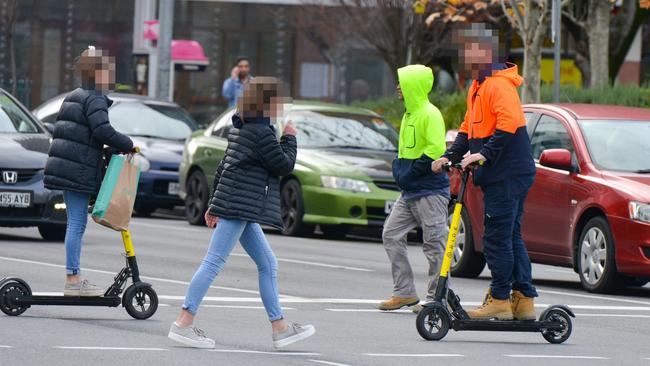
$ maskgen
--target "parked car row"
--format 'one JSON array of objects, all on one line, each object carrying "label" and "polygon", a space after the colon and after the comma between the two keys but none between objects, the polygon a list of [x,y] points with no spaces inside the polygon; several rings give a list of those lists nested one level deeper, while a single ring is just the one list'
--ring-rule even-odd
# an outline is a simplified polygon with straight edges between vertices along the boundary
[{"label": "parked car row", "polygon": [[[523,234],[531,258],[534,262],[574,268],[584,288],[594,292],[609,292],[625,285],[644,285],[650,278],[650,143],[650,112],[637,108],[570,104],[524,105],[537,175],[525,207]],[[398,132],[379,115],[368,110],[331,104],[297,101],[286,118],[293,121],[300,136],[295,171],[281,181],[281,211],[286,235],[308,235],[318,226],[327,237],[343,238],[353,226],[381,226],[400,193],[391,175],[391,163],[397,151]],[[114,103],[109,110],[110,121],[117,130],[130,136],[143,151],[135,160],[142,170],[136,205],[136,214],[148,215],[157,209],[184,205],[187,221],[195,225],[201,224],[213,187],[213,176],[227,146],[227,136],[234,110],[228,110],[202,131],[185,110],[176,104],[133,95],[111,94]],[[65,95],[51,99],[30,113],[8,93],[0,90],[0,226],[37,226],[44,239],[62,240],[65,234],[65,206],[61,193],[45,189],[42,182],[44,166],[50,141],[50,132]],[[452,267],[452,276],[477,277],[486,264],[482,254],[483,210],[481,191],[470,183]],[[452,198],[459,191],[459,176],[452,174]],[[448,142],[453,141],[455,131],[448,131]]]}]

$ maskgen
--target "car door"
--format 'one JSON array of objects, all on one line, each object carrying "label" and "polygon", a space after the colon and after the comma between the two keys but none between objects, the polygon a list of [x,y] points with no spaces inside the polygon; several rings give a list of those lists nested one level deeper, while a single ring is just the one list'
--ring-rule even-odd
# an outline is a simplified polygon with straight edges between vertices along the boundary
[{"label": "car door", "polygon": [[232,113],[225,113],[208,129],[208,133],[201,137],[197,145],[194,157],[194,164],[200,166],[206,176],[208,183],[212,189],[213,180],[212,178],[216,172],[219,164],[223,158],[228,144],[227,137],[228,130],[231,126],[231,121]]},{"label": "car door", "polygon": [[558,116],[547,114],[542,114],[534,128],[531,138],[531,146],[537,169],[535,181],[529,193],[526,203],[522,230],[527,247],[532,256],[541,256],[549,258],[556,256],[566,256],[566,242],[570,232],[569,215],[570,209],[569,188],[573,179],[570,172],[562,170],[545,167],[539,164],[539,159],[543,151],[549,149],[566,149],[571,152],[574,165],[577,166],[574,144],[567,128],[567,124]]}]

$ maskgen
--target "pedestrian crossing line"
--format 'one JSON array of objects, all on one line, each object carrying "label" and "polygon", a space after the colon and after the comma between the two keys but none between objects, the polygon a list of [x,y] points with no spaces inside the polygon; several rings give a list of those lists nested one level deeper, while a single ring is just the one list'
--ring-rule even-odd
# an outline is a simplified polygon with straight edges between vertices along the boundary
[{"label": "pedestrian crossing line", "polygon": [[307,361],[317,363],[333,366],[351,366],[351,365],[340,363],[333,362],[321,360],[317,360],[311,359]]},{"label": "pedestrian crossing line", "polygon": [[385,353],[367,353],[364,355],[372,357],[439,357],[443,358],[448,357],[465,357],[464,355],[460,354],[407,354]]},{"label": "pedestrian crossing line", "polygon": [[230,353],[234,353],[257,354],[271,355],[290,356],[320,356],[320,353],[304,352],[285,352],[279,351],[275,352],[267,351],[247,350],[231,349],[208,349],[207,352]]},{"label": "pedestrian crossing line", "polygon": [[650,315],[630,314],[610,314],[590,313],[592,314],[584,313],[577,313],[574,315],[584,317],[611,317],[632,318],[650,318]]},{"label": "pedestrian crossing line", "polygon": [[506,354],[505,357],[516,358],[535,358],[558,359],[585,359],[602,360],[606,360],[611,359],[607,357],[595,356],[586,356],[564,355],[516,355]]},{"label": "pedestrian crossing line", "polygon": [[0,345],[0,348],[8,349],[13,348],[13,346],[5,345]]},{"label": "pedestrian crossing line", "polygon": [[[282,262],[308,265],[327,268],[339,269],[343,269],[352,271],[367,272],[374,272],[374,270],[370,269],[355,267],[340,265],[336,265],[316,262],[308,261],[293,259],[281,258],[279,257],[275,259],[279,262]],[[249,254],[239,253],[231,253],[231,256],[244,257],[249,257]]]},{"label": "pedestrian crossing line", "polygon": [[108,350],[131,351],[168,351],[168,349],[162,348],[156,348],[134,347],[112,347],[90,346],[54,346],[53,348],[57,349],[68,350]]},{"label": "pedestrian crossing line", "polygon": [[567,296],[597,300],[613,301],[643,305],[650,305],[650,302],[637,300],[625,299],[620,298],[611,296],[611,297],[606,296],[594,295],[589,295],[585,294],[568,292],[564,291],[547,290],[539,289],[538,287],[537,292],[539,293],[556,295]]},{"label": "pedestrian crossing line", "polygon": [[[256,306],[234,305],[225,305],[205,304],[201,304],[200,307],[203,308],[218,308],[239,309],[266,309],[262,306]],[[281,307],[282,310],[296,310],[296,308],[288,307]]]}]

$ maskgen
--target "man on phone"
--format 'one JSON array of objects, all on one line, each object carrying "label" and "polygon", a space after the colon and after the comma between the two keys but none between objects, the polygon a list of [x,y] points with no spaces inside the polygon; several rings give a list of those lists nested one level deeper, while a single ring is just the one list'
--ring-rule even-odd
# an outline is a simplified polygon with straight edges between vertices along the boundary
[{"label": "man on phone", "polygon": [[228,99],[228,107],[233,108],[236,106],[237,98],[241,96],[243,92],[245,84],[249,82],[252,78],[250,74],[250,60],[246,57],[239,57],[236,61],[229,78],[224,81],[222,90],[222,94],[224,98]]}]

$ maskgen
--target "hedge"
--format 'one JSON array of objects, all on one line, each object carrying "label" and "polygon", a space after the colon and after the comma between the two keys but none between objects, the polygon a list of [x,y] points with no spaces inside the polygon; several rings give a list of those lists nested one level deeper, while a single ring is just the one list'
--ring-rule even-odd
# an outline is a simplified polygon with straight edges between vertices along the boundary
[{"label": "hedge", "polygon": [[[561,88],[560,103],[578,103],[599,104],[618,105],[650,108],[650,87],[628,86],[617,86],[598,89],[580,89],[570,86]],[[435,92],[430,95],[431,102],[439,108],[444,118],[447,129],[458,128],[464,117],[466,106],[466,92],[449,94]],[[404,111],[403,103],[393,96],[380,99],[352,103],[356,106],[369,109],[380,114],[398,128]],[[542,103],[550,103],[553,99],[552,86],[543,86],[541,92]]]}]

